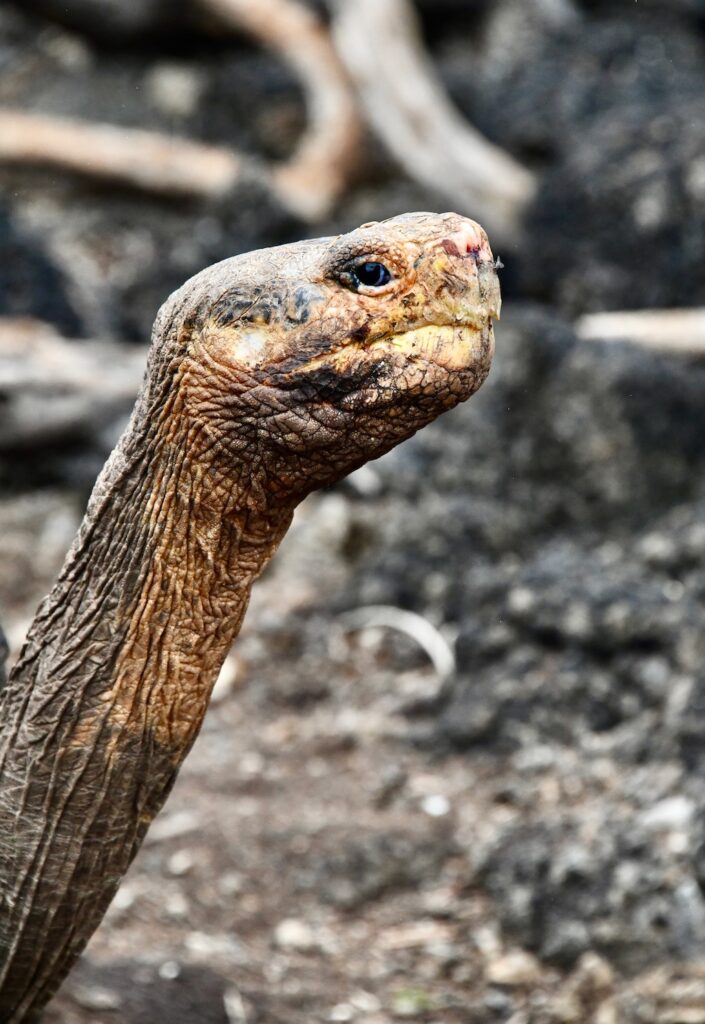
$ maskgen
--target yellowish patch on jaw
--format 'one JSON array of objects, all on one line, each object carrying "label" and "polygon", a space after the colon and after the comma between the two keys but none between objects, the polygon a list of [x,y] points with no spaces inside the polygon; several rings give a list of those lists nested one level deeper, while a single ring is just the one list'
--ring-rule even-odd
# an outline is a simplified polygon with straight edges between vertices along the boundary
[{"label": "yellowish patch on jaw", "polygon": [[483,327],[464,325],[429,325],[383,339],[390,347],[403,353],[410,359],[418,358],[433,362],[449,370],[466,369],[485,359],[488,339],[493,335],[490,322]]},{"label": "yellowish patch on jaw", "polygon": [[467,369],[484,364],[493,349],[493,330],[489,318],[484,325],[429,325],[396,334],[385,335],[369,343],[350,343],[335,351],[314,358],[306,364],[306,369],[310,371],[324,365],[343,373],[355,357],[366,351],[371,354],[384,348],[390,354],[397,352],[404,355],[409,361],[422,360],[434,363],[449,371]]}]

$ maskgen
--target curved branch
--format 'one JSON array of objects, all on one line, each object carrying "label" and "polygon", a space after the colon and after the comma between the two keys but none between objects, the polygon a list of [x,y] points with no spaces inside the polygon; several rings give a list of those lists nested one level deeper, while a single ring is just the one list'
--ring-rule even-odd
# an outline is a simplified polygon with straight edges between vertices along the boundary
[{"label": "curved branch", "polygon": [[100,179],[115,181],[160,194],[214,198],[224,195],[234,187],[241,174],[243,162],[236,154],[227,150],[153,132],[99,124],[89,124],[47,115],[0,108],[0,161],[54,167]]},{"label": "curved branch", "polygon": [[257,173],[284,207],[302,220],[316,221],[327,215],[347,184],[362,131],[352,91],[324,24],[297,0],[201,0],[205,6],[230,25],[244,31],[279,54],[295,72],[304,89],[310,122],[292,158],[284,163],[263,167],[232,150],[149,131],[78,122],[54,116],[0,109],[0,161],[53,167],[162,194],[218,200],[233,191],[245,176]]},{"label": "curved branch", "polygon": [[[143,374],[144,350],[139,347],[116,343],[83,340],[79,343],[73,343],[57,335],[51,326],[35,321],[0,318],[0,453],[23,451],[80,437],[94,436],[100,428],[120,415],[127,415],[135,399]],[[106,364],[112,368],[109,374],[104,373]]]},{"label": "curved branch", "polygon": [[336,13],[333,34],[339,53],[357,87],[365,113],[377,135],[413,179],[445,196],[459,212],[478,217],[491,233],[506,240],[515,237],[523,212],[536,190],[533,174],[471,127],[453,106],[424,48],[414,11],[406,0],[333,0]]},{"label": "curved branch", "polygon": [[355,164],[362,133],[362,126],[355,97],[343,65],[326,28],[318,16],[296,0],[201,0],[202,5],[232,27],[247,32],[255,39],[281,56],[298,78],[304,90],[309,119],[309,124],[293,156],[288,162],[272,168],[271,173],[276,191],[287,198],[288,205],[313,220],[324,216],[344,190]]},{"label": "curved branch", "polygon": [[416,613],[393,606],[381,605],[371,605],[353,609],[340,615],[339,620],[349,633],[370,628],[384,628],[398,631],[410,637],[424,651],[440,679],[444,680],[452,676],[456,669],[456,661],[452,648],[441,632],[427,619]]},{"label": "curved branch", "polygon": [[576,334],[584,340],[620,340],[658,351],[703,359],[705,355],[705,308],[622,311],[598,313],[583,316],[576,322]]}]

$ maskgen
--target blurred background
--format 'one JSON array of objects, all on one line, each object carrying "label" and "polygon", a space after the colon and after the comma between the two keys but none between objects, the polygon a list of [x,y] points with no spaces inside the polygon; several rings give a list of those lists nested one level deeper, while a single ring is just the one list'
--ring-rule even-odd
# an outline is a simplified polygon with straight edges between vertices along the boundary
[{"label": "blurred background", "polygon": [[456,209],[483,222],[502,261],[505,304],[493,374],[478,396],[389,455],[304,504],[279,555],[258,586],[243,633],[220,678],[202,735],[99,932],[46,1018],[53,1024],[308,1024],[316,1022],[475,1024],[705,1024],[705,312],[705,5],[698,0],[345,0],[328,5],[274,0],[3,0],[0,16],[0,613],[13,653],[63,558],[98,470],[124,424],[141,378],[151,323],[166,295],[204,265],[252,248],[333,233],[404,211]]}]

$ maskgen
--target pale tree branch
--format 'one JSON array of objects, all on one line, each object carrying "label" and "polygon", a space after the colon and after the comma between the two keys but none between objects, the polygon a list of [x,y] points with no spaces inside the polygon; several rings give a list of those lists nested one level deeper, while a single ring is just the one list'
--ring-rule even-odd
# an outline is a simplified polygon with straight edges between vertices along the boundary
[{"label": "pale tree branch", "polygon": [[72,342],[58,336],[52,326],[35,320],[0,318],[0,452],[60,443],[75,437],[91,435],[122,415],[127,415],[134,402],[144,371],[144,349],[138,346],[99,341]]},{"label": "pale tree branch", "polygon": [[99,124],[89,124],[53,116],[0,108],[0,161],[58,168],[100,179],[120,182],[136,188],[168,195],[182,195],[203,198],[215,198],[224,195],[234,187],[241,173],[242,159],[227,150],[153,132]]},{"label": "pale tree branch", "polygon": [[580,338],[588,340],[623,340],[651,349],[705,359],[705,308],[686,309],[647,310],[608,312],[592,314],[581,317],[576,323],[576,332]]},{"label": "pale tree branch", "polygon": [[275,51],[290,66],[300,80],[306,100],[309,124],[296,150],[288,162],[262,166],[225,147],[217,147],[149,131],[78,122],[46,115],[0,109],[0,162],[54,167],[162,194],[219,199],[232,192],[247,174],[265,182],[284,207],[303,220],[315,221],[326,216],[347,185],[353,169],[361,135],[361,124],[351,87],[323,22],[298,0],[200,0],[203,6],[217,15],[224,24],[250,34],[257,42]]},{"label": "pale tree branch", "polygon": [[423,45],[415,12],[407,0],[332,0],[335,13],[333,35],[340,56],[357,87],[366,118],[379,138],[411,178],[442,195],[456,210],[479,218],[493,235],[504,241],[515,238],[524,211],[536,190],[534,175],[500,148],[490,143],[461,116],[450,100]]},{"label": "pale tree branch", "polygon": [[362,133],[362,125],[354,92],[327,29],[311,10],[291,0],[201,0],[201,4],[233,28],[244,31],[279,55],[295,73],[304,90],[308,115],[308,126],[292,158],[288,162],[270,169],[277,192],[313,220],[325,215],[344,191],[357,161]]}]

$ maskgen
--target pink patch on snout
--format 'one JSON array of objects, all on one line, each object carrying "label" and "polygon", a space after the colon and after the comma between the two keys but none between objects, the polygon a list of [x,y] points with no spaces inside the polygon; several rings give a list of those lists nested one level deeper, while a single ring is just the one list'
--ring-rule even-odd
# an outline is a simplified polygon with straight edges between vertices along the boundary
[{"label": "pink patch on snout", "polygon": [[441,242],[441,247],[451,256],[462,257],[471,256],[477,258],[487,245],[486,239],[482,236],[474,225],[467,223],[454,232]]}]

